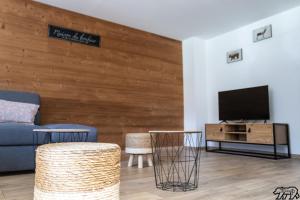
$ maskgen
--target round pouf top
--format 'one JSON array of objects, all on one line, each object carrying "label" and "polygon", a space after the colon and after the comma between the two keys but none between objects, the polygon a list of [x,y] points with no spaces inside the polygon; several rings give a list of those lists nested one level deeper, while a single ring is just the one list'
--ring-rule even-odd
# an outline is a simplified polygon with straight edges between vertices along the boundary
[{"label": "round pouf top", "polygon": [[152,153],[151,142],[150,134],[148,133],[128,133],[126,136],[126,145],[125,152],[131,154],[148,154]]},{"label": "round pouf top", "polygon": [[119,200],[120,168],[120,161],[121,151],[119,146],[115,144],[97,143],[57,143],[55,144],[49,144],[38,147],[36,157],[36,169],[34,195],[34,200],[91,200]]}]

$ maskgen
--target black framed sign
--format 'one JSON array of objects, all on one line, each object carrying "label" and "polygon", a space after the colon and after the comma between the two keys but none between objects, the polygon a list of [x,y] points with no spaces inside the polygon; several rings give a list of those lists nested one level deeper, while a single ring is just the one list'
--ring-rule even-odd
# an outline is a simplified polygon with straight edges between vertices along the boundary
[{"label": "black framed sign", "polygon": [[101,39],[102,38],[98,35],[91,34],[77,31],[69,29],[56,26],[52,25],[48,25],[48,36],[52,38],[60,39],[83,44],[91,46],[100,47]]}]

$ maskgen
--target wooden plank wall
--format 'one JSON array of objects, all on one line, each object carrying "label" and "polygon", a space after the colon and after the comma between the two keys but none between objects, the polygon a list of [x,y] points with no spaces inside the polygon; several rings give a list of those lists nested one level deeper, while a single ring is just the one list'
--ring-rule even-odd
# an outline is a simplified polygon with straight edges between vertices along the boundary
[{"label": "wooden plank wall", "polygon": [[[124,137],[126,132],[141,132],[155,129],[164,130],[174,130],[183,128],[183,90],[182,57],[181,42],[109,22],[63,10],[27,0],[0,0],[0,89],[5,89],[37,92],[41,95],[42,101],[41,111],[43,124],[48,123],[79,123],[94,126],[100,130],[99,141],[117,143],[124,147]],[[98,48],[75,43],[48,38],[47,33],[48,24],[56,25],[77,30],[102,35],[102,47]]]}]

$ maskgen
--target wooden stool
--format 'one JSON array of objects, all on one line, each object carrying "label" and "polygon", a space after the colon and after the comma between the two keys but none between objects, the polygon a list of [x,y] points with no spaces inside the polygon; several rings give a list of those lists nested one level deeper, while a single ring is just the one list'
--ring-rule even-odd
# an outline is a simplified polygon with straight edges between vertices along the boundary
[{"label": "wooden stool", "polygon": [[36,170],[34,194],[34,200],[115,200],[119,200],[120,170],[120,157],[121,151],[119,146],[115,144],[95,143],[56,143],[54,144],[49,144],[38,147],[36,158]]},{"label": "wooden stool", "polygon": [[143,156],[146,155],[147,157],[148,162],[148,166],[153,166],[152,161],[152,154],[151,141],[150,134],[148,133],[128,133],[126,136],[126,145],[125,152],[129,154],[130,154],[129,160],[128,163],[128,167],[132,167],[134,158],[134,156],[137,156],[138,158],[138,168],[143,168]]}]

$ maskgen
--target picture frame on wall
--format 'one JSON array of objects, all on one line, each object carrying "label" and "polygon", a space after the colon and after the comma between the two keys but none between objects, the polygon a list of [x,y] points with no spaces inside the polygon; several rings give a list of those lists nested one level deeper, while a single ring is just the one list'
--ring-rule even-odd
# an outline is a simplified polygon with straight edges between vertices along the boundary
[{"label": "picture frame on wall", "polygon": [[272,38],[272,25],[268,25],[263,27],[262,27],[254,30],[253,33],[253,42],[257,42],[268,39]]},{"label": "picture frame on wall", "polygon": [[243,50],[241,49],[236,50],[227,52],[227,63],[229,64],[235,62],[242,61],[243,59]]}]

